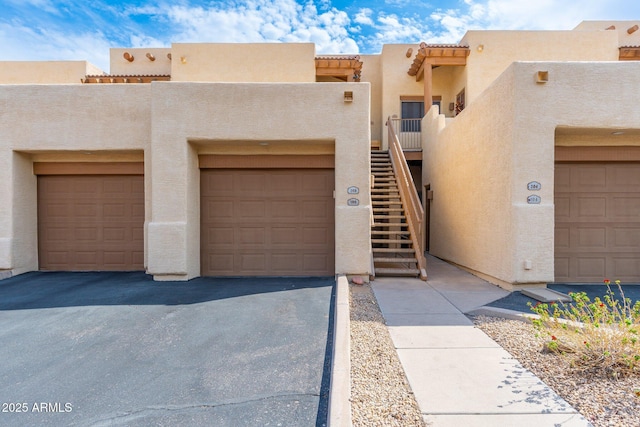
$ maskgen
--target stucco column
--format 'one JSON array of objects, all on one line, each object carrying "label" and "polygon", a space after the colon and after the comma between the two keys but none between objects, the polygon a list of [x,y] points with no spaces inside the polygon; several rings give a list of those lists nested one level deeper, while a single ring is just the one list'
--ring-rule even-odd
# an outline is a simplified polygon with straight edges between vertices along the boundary
[{"label": "stucco column", "polygon": [[0,203],[0,274],[3,274],[3,270],[9,270],[13,267],[12,252],[11,248],[12,244],[12,203],[9,202],[13,196],[12,164],[11,151],[5,148],[0,154],[0,162],[5,166],[0,169],[0,192],[7,201],[6,203]]},{"label": "stucco column", "polygon": [[[366,134],[359,136],[355,135],[351,138],[337,138],[335,145],[335,250],[335,269],[337,274],[360,274],[367,275],[371,274],[371,236],[370,231],[371,209],[371,200],[369,184],[370,168],[368,139]],[[358,188],[358,194],[349,194],[348,188]]]},{"label": "stucco column", "polygon": [[186,108],[185,104],[189,100],[176,100],[172,92],[166,90],[171,86],[152,84],[153,88],[152,112],[151,165],[151,218],[147,229],[148,273],[153,275],[155,280],[186,280],[199,276],[200,271],[199,242],[199,175],[197,154],[188,142],[176,112]]},{"label": "stucco column", "polygon": [[432,65],[425,59],[424,66],[423,64],[424,70],[424,74],[423,78],[424,82],[424,110],[425,116],[432,105],[432,91],[433,93],[432,86],[433,85],[432,78]]},{"label": "stucco column", "polygon": [[28,155],[6,150],[2,155],[5,166],[0,172],[0,181],[3,187],[0,193],[5,195],[7,203],[3,203],[0,209],[0,277],[2,277],[3,271],[7,271],[10,276],[38,269],[37,246],[37,180],[33,173],[32,162]]}]

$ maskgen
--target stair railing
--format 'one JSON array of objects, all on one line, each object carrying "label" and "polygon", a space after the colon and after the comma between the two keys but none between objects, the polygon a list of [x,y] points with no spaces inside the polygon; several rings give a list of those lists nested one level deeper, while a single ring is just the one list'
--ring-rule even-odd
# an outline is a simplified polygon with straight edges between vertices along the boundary
[{"label": "stair railing", "polygon": [[424,211],[411,175],[410,170],[394,128],[391,118],[388,118],[387,123],[389,139],[389,153],[396,178],[411,237],[412,243],[416,253],[416,257],[421,279],[425,281],[427,277],[426,270],[426,260],[422,243],[422,238]]}]

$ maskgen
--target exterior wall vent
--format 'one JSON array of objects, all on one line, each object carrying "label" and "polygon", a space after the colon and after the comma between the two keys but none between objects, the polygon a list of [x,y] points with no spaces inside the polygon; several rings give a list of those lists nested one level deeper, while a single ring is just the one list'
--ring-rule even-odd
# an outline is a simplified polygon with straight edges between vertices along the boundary
[{"label": "exterior wall vent", "polygon": [[548,81],[549,74],[548,71],[538,71],[536,74],[536,83],[547,83]]}]

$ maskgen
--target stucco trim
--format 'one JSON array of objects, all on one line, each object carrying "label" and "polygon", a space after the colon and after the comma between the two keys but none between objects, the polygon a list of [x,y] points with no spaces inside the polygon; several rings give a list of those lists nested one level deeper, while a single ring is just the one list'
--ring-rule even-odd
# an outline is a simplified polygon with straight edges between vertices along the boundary
[{"label": "stucco trim", "polygon": [[35,175],[144,175],[144,162],[33,162],[33,171]]},{"label": "stucco trim", "polygon": [[555,162],[584,161],[640,161],[640,146],[576,146],[572,147],[564,146],[555,146]]},{"label": "stucco trim", "polygon": [[255,169],[276,168],[306,169],[315,168],[322,168],[333,169],[335,164],[335,155],[198,155],[200,169],[222,168],[226,169],[245,168]]}]

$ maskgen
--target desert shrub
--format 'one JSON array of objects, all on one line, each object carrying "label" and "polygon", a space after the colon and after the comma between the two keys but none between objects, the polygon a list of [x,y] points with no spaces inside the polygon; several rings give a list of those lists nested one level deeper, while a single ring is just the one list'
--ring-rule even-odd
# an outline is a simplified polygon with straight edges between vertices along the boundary
[{"label": "desert shrub", "polygon": [[568,303],[539,303],[535,305],[529,304],[532,311],[540,316],[532,321],[537,330],[549,337],[544,350],[568,357],[571,365],[574,369],[588,373],[601,373],[613,378],[640,374],[640,301],[633,302],[625,297],[620,281],[614,281],[620,294],[620,300],[615,296],[609,280],[604,280],[608,292],[602,298],[596,297],[591,300],[585,292],[571,293],[572,302]]}]

